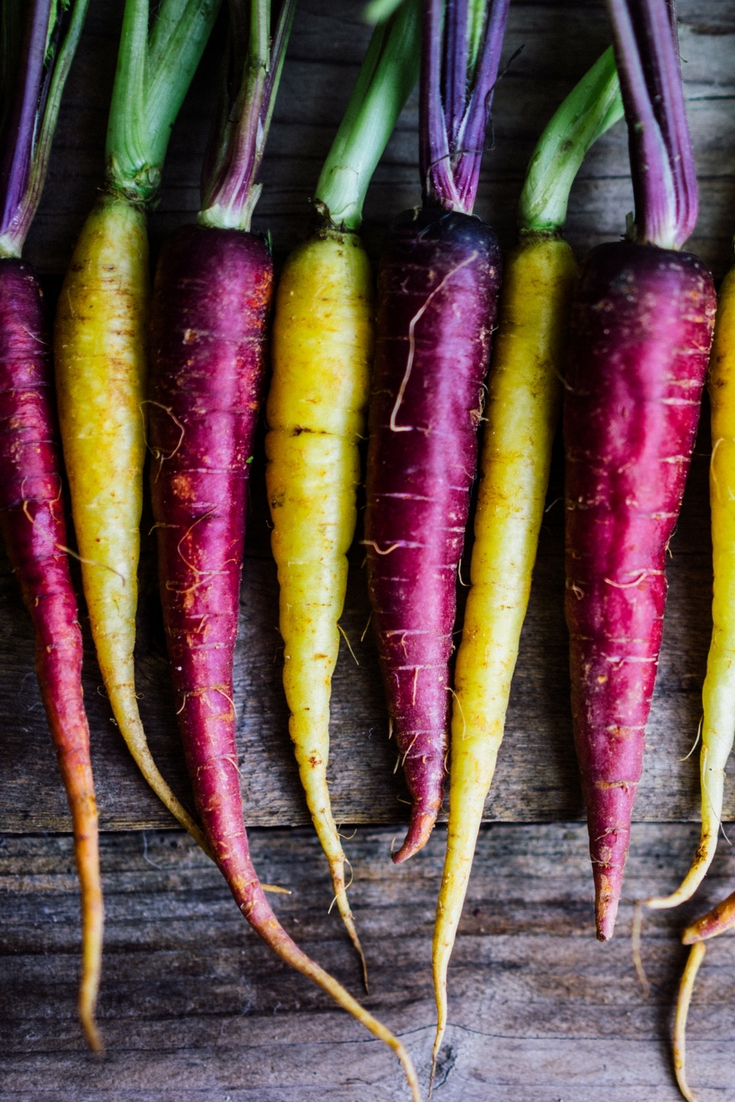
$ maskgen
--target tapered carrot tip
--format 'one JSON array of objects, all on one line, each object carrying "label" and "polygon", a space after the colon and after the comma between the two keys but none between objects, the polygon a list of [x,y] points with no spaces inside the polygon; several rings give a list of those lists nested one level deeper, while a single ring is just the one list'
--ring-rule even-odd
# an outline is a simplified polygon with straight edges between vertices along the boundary
[{"label": "tapered carrot tip", "polygon": [[682,936],[682,944],[689,945],[714,937],[735,926],[735,892],[719,903],[706,914],[687,927]]},{"label": "tapered carrot tip", "polygon": [[[602,942],[612,938],[616,919],[629,845],[632,810],[637,785],[635,781],[614,781],[598,779],[591,790],[585,792],[588,814],[589,847],[595,887],[595,903],[597,938]],[[635,769],[632,765],[627,774],[635,776]]]},{"label": "tapered carrot tip", "polygon": [[422,804],[414,804],[412,808],[408,831],[403,843],[399,850],[391,855],[394,863],[399,864],[405,861],[419,851],[427,842],[435,824],[438,812],[438,807],[429,807],[428,811]]}]

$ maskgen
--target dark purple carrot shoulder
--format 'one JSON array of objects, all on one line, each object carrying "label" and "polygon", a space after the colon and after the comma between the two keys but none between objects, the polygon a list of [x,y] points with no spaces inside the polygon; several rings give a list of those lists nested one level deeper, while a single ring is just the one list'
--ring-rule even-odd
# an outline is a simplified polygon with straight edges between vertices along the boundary
[{"label": "dark purple carrot shoulder", "polygon": [[422,209],[403,213],[392,225],[380,262],[374,384],[371,398],[365,533],[370,598],[391,725],[412,800],[409,832],[393,860],[404,861],[426,844],[441,806],[447,762],[450,689],[449,662],[453,647],[457,578],[477,457],[477,435],[501,274],[501,254],[495,233],[472,213],[493,89],[497,76],[508,4],[502,0],[475,9],[429,0],[424,3],[420,111],[420,165],[424,189]]}]

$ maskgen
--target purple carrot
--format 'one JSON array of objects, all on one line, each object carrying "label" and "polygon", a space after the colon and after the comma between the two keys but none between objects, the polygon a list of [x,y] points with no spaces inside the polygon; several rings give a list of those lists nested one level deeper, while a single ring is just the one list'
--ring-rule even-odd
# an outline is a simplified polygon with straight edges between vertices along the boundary
[{"label": "purple carrot", "polygon": [[[224,112],[225,135],[220,148],[211,153],[204,186],[205,204],[197,226],[182,227],[165,245],[157,269],[152,308],[149,413],[152,500],[158,538],[160,590],[181,735],[198,813],[213,855],[243,915],[258,934],[282,959],[317,984],[397,1053],[417,1102],[418,1084],[411,1060],[400,1042],[353,999],[345,989],[296,945],[272,911],[251,860],[244,823],[236,739],[233,673],[245,525],[246,490],[266,363],[266,328],[273,288],[273,262],[265,240],[249,229],[258,187],[255,183],[294,5],[288,1],[282,8],[272,54],[269,47],[269,5],[254,4],[251,33],[238,41],[238,19],[234,20],[235,47],[255,41],[258,47],[243,75],[242,114]],[[242,16],[244,4],[234,3],[233,14]]]},{"label": "purple carrot", "polygon": [[393,225],[380,262],[374,390],[371,401],[365,538],[370,596],[390,719],[413,803],[407,836],[393,860],[400,863],[419,850],[429,837],[441,805],[448,747],[449,669],[456,605],[456,585],[477,455],[476,434],[482,411],[482,389],[488,362],[501,273],[500,251],[494,232],[471,213],[477,189],[484,136],[497,74],[508,0],[494,0],[487,11],[429,0],[425,3],[421,84],[420,155],[424,193],[422,210],[403,213]]},{"label": "purple carrot", "polygon": [[98,845],[98,822],[90,755],[90,738],[81,682],[83,649],[76,600],[69,569],[61,484],[58,432],[54,411],[49,328],[39,282],[31,266],[19,258],[41,195],[62,92],[86,13],[86,0],[59,9],[49,0],[37,0],[26,5],[9,5],[4,15],[0,57],[4,80],[0,116],[4,115],[0,138],[0,531],[36,633],[35,663],[41,694],[71,813],[76,861],[80,883],[83,939],[79,1016],[89,1046],[98,1051],[103,1047],[94,1017],[101,970],[103,911]]},{"label": "purple carrot", "polygon": [[153,511],[157,524],[159,572],[167,642],[187,762],[202,826],[229,884],[239,884],[237,873],[243,862],[252,873],[243,821],[235,730],[233,665],[237,628],[249,464],[265,374],[265,336],[273,282],[273,264],[266,242],[255,234],[189,225],[176,231],[164,246],[157,269],[152,312],[152,365],[149,389],[149,436]]},{"label": "purple carrot", "polygon": [[0,259],[0,530],[36,634],[35,664],[40,690],[72,817],[76,863],[80,880],[83,933],[83,970],[79,1001],[80,1018],[90,1047],[100,1051],[103,1045],[93,1018],[100,976],[103,918],[98,846],[98,821],[90,756],[90,738],[81,682],[83,645],[66,549],[67,540],[62,500],[57,428],[54,417],[51,385],[50,334],[38,280],[31,266],[18,259]]},{"label": "purple carrot", "polygon": [[566,444],[567,570],[566,615],[569,629],[574,733],[586,802],[596,899],[597,936],[602,941],[612,937],[629,841],[633,802],[641,774],[645,735],[661,641],[666,590],[665,557],[679,511],[696,431],[716,303],[711,276],[697,257],[679,250],[696,222],[696,190],[678,64],[673,13],[666,0],[609,0],[617,62],[631,139],[631,165],[635,184],[636,220],[631,240],[599,246],[584,261],[573,309],[564,419]]}]

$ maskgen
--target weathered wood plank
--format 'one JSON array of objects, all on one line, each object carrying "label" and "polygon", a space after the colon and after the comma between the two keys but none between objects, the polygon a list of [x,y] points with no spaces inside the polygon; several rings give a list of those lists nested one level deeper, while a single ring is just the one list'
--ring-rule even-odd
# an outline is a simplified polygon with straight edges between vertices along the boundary
[{"label": "weathered wood plank", "polygon": [[[391,1056],[317,990],[276,961],[244,924],[218,874],[186,836],[168,833],[108,835],[101,840],[107,916],[105,966],[99,1017],[109,1050],[101,1062],[83,1051],[74,1008],[78,944],[78,903],[69,838],[5,837],[0,852],[0,1100],[71,1097],[97,1102],[105,1098],[186,1102],[198,1098],[292,1102],[321,1098],[342,1102],[405,1099],[406,1092]],[[450,1023],[435,1096],[438,1102],[588,1102],[594,1090],[613,1102],[676,1102],[668,1052],[672,1000],[684,956],[675,934],[706,902],[647,918],[642,950],[652,989],[644,996],[632,968],[629,939],[633,898],[672,887],[697,842],[692,826],[638,824],[634,830],[617,938],[603,947],[594,940],[585,828],[574,824],[487,827],[481,831],[470,890],[450,971]],[[398,870],[388,859],[392,830],[361,827],[345,845],[356,875],[350,895],[371,971],[369,1006],[402,1034],[425,1081],[434,1022],[430,972],[431,929],[443,854],[442,830],[411,863]],[[292,887],[292,896],[275,898],[274,906],[301,943],[359,994],[359,972],[337,918],[327,914],[329,888],[317,842],[309,831],[257,830],[251,835],[256,865],[263,877]],[[731,1100],[735,938],[722,938],[711,946],[696,989],[690,1031],[691,1074],[703,1102]],[[707,901],[725,895],[735,872],[735,859],[725,846],[705,887]]]}]

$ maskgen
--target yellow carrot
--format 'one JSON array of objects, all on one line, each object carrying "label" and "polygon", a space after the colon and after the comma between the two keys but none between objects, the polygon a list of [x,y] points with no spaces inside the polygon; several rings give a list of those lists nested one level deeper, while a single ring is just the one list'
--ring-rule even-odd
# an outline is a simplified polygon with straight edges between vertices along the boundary
[{"label": "yellow carrot", "polygon": [[341,639],[337,625],[344,605],[348,566],[346,554],[353,539],[356,521],[356,490],[360,475],[358,443],[364,433],[372,344],[372,277],[369,262],[357,234],[326,230],[291,255],[282,274],[277,296],[273,336],[273,377],[267,407],[267,487],[273,523],[272,546],[280,583],[280,628],[284,641],[284,687],[291,715],[289,726],[309,810],[330,867],[337,906],[356,949],[362,955],[345,889],[345,858],[332,814],[326,778],[329,743],[329,712],[332,678]]},{"label": "yellow carrot", "polygon": [[707,948],[702,940],[693,944],[681,979],[676,1008],[673,1041],[673,1052],[674,1068],[678,1086],[684,1098],[689,1102],[698,1102],[697,1097],[689,1086],[686,1073],[686,1026],[695,980]]},{"label": "yellow carrot", "polygon": [[140,718],[135,687],[134,657],[143,468],[146,450],[143,413],[150,278],[145,214],[124,198],[103,196],[88,218],[79,237],[60,296],[55,329],[55,357],[58,405],[65,463],[71,491],[73,519],[82,566],[83,585],[100,669],[116,722],[146,780],[182,825],[202,843],[200,829],[172,792],[152,759]]},{"label": "yellow carrot", "polygon": [[461,644],[457,656],[451,732],[451,759],[447,848],[434,932],[433,965],[438,1021],[434,1059],[438,1054],[446,1023],[446,984],[447,968],[466,893],[477,836],[500,745],[521,630],[527,606],[548,481],[552,444],[558,417],[569,302],[577,270],[571,249],[560,237],[528,236],[508,259],[499,310],[499,328],[495,337],[483,449],[468,597]]},{"label": "yellow carrot", "polygon": [[331,681],[339,649],[339,620],[344,606],[348,565],[346,555],[354,535],[360,467],[358,444],[364,434],[373,344],[373,282],[369,262],[357,233],[367,186],[418,72],[420,4],[407,0],[392,19],[375,30],[342,124],[319,179],[314,200],[323,217],[319,231],[288,258],[278,289],[273,334],[273,377],[267,405],[267,486],[273,524],[272,544],[280,585],[280,628],[284,641],[284,687],[291,714],[289,728],[310,813],[329,864],[335,900],[350,937],[360,957],[367,987],[366,965],[347,897],[344,868],[346,861],[331,809],[326,773],[328,759]]},{"label": "yellow carrot", "polygon": [[700,842],[689,871],[676,891],[667,896],[647,900],[647,906],[654,909],[673,907],[689,899],[701,884],[715,854],[723,807],[725,770],[735,734],[735,271],[733,267],[720,288],[708,384],[711,406],[712,454],[710,468],[710,494],[714,581],[712,610],[713,628],[703,691],[703,717],[701,731],[700,774],[701,796],[701,829]]},{"label": "yellow carrot", "polygon": [[171,128],[216,17],[220,0],[162,0],[149,32],[149,0],[127,0],[108,128],[106,189],[82,229],[60,295],[54,336],[60,425],[85,595],[102,677],[117,724],[146,780],[182,825],[207,849],[201,830],[170,789],[151,758],[138,709],[133,661],[145,438],[144,400],[150,279],[145,211],[156,196]]},{"label": "yellow carrot", "polygon": [[529,593],[548,482],[552,445],[559,413],[569,308],[578,269],[570,248],[561,237],[569,190],[586,150],[622,113],[614,59],[608,50],[567,98],[544,131],[530,163],[520,205],[521,242],[507,261],[492,355],[470,577],[471,584],[456,664],[451,725],[449,815],[446,856],[437,907],[432,954],[437,1017],[431,1083],[447,1022],[447,971],[467,889],[475,846],[503,732],[510,690]]}]

